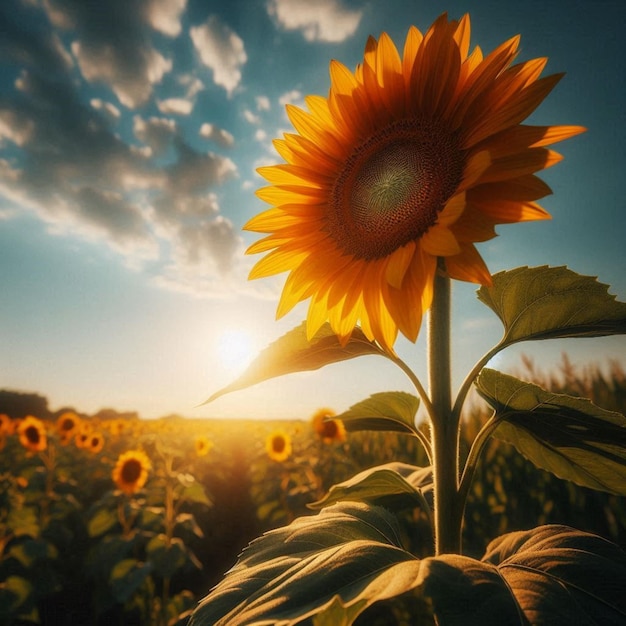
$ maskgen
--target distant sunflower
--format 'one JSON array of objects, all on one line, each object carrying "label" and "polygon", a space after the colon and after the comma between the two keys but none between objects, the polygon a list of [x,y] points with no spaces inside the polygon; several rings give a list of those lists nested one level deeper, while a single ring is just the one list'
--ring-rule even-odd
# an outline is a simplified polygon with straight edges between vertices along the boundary
[{"label": "distant sunflower", "polygon": [[346,430],[342,420],[330,419],[336,414],[332,409],[322,408],[315,412],[311,420],[313,430],[324,443],[331,443],[334,441],[344,441],[346,437]]},{"label": "distant sunflower", "polygon": [[146,483],[151,465],[150,461],[144,452],[137,450],[131,450],[121,454],[118,459],[112,473],[113,480],[119,489],[128,494],[133,494],[142,488]]},{"label": "distant sunflower", "polygon": [[87,440],[85,446],[91,453],[96,454],[103,449],[105,440],[103,434],[98,432],[93,432],[87,435]]},{"label": "distant sunflower", "polygon": [[196,455],[200,457],[205,456],[209,453],[213,446],[213,443],[205,436],[201,435],[195,438],[194,445]]},{"label": "distant sunflower", "polygon": [[289,458],[292,452],[292,445],[290,435],[283,430],[277,429],[268,436],[266,440],[266,450],[269,457],[273,460],[279,462],[284,462]]},{"label": "distant sunflower", "polygon": [[15,431],[15,426],[12,419],[8,415],[4,414],[0,414],[0,434],[5,435],[12,435]]},{"label": "distant sunflower", "polygon": [[310,339],[327,320],[344,345],[358,322],[366,336],[391,352],[399,331],[415,342],[424,312],[430,307],[438,256],[445,258],[445,271],[452,278],[488,285],[492,278],[474,244],[495,237],[494,225],[550,218],[536,201],[551,192],[535,173],[560,161],[560,155],[545,147],[585,130],[577,126],[526,126],[521,124],[554,87],[562,75],[539,77],[548,59],[540,58],[512,65],[518,51],[519,35],[505,42],[484,58],[479,46],[470,53],[470,21],[467,15],[459,21],[449,21],[444,13],[424,34],[411,26],[401,56],[387,33],[368,40],[362,64],[353,72],[336,60],[331,61],[329,97],[306,96],[307,111],[287,104],[287,113],[296,131],[273,143],[285,163],[257,170],[271,184],[256,193],[273,207],[251,219],[243,228],[269,235],[249,247],[248,253],[268,253],[252,268],[250,279],[289,271],[276,313],[280,318],[300,302],[308,299],[307,332]]},{"label": "distant sunflower", "polygon": [[71,412],[65,412],[58,417],[56,424],[57,430],[61,444],[65,445],[73,439],[80,426],[81,422],[79,417],[76,413],[69,411]]},{"label": "distant sunflower", "polygon": [[30,416],[26,416],[19,424],[17,431],[21,445],[32,452],[36,452],[45,450],[47,446],[47,435],[44,423],[36,417]]}]

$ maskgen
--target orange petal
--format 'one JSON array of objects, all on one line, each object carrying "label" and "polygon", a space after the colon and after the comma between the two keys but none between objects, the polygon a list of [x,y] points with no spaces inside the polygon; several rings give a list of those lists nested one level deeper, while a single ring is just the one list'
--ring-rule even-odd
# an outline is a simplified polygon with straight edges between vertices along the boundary
[{"label": "orange petal", "polygon": [[422,249],[433,256],[446,256],[458,254],[460,251],[459,243],[453,233],[447,228],[436,225],[428,230],[420,239],[420,244]]},{"label": "orange petal", "polygon": [[412,241],[393,252],[388,258],[387,266],[385,274],[385,278],[388,283],[395,288],[400,289],[407,270],[413,258],[416,246],[415,242]]},{"label": "orange petal", "polygon": [[446,258],[446,268],[450,277],[456,279],[489,286],[492,282],[490,273],[482,258],[475,248],[472,244],[462,244],[462,253],[458,255]]}]

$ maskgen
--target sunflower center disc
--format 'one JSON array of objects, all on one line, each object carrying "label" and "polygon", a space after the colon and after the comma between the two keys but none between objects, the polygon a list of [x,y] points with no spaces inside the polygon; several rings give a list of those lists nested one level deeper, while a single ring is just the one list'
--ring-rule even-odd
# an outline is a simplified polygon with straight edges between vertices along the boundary
[{"label": "sunflower center disc", "polygon": [[125,463],[122,474],[123,480],[127,483],[133,483],[138,480],[141,473],[141,466],[139,462],[135,459],[131,459]]},{"label": "sunflower center disc", "polygon": [[460,182],[464,162],[463,155],[454,137],[432,124],[405,121],[386,128],[356,148],[348,159],[334,186],[329,217],[329,231],[344,251],[359,258],[372,259],[385,257],[412,240],[419,239],[436,221],[439,213]]}]

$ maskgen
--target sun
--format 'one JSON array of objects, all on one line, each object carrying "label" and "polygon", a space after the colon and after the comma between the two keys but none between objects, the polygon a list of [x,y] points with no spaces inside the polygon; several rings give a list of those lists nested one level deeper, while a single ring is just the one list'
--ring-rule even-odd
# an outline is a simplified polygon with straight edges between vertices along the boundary
[{"label": "sun", "polygon": [[233,371],[242,371],[247,366],[254,356],[254,343],[250,334],[244,330],[232,328],[223,330],[217,338],[217,351],[220,362],[224,368]]}]

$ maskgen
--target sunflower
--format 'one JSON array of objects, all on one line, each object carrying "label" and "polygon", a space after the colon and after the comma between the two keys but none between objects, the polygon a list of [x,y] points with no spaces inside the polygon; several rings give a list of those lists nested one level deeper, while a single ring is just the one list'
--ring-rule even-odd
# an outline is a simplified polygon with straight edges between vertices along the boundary
[{"label": "sunflower", "polygon": [[5,435],[12,435],[15,431],[15,426],[12,419],[8,415],[4,414],[0,414],[0,434]]},{"label": "sunflower", "polygon": [[283,430],[277,429],[268,436],[266,440],[266,450],[269,457],[273,460],[279,462],[284,462],[289,458],[292,452],[292,445],[290,435]]},{"label": "sunflower", "polygon": [[96,454],[102,450],[104,446],[104,437],[102,433],[96,432],[87,435],[86,443],[85,443],[84,447],[88,449],[91,453]]},{"label": "sunflower", "polygon": [[71,441],[80,427],[81,421],[79,417],[76,413],[69,411],[70,412],[65,412],[58,417],[56,424],[57,431],[59,434],[60,441],[62,445],[65,445]]},{"label": "sunflower", "polygon": [[30,451],[37,452],[45,450],[47,446],[47,435],[44,423],[36,417],[30,416],[26,416],[19,424],[17,431],[21,445]]},{"label": "sunflower", "polygon": [[336,60],[331,61],[329,97],[306,96],[307,111],[287,104],[287,113],[296,131],[273,143],[285,162],[257,170],[270,184],[256,194],[273,207],[252,218],[243,228],[268,235],[248,248],[248,253],[270,252],[253,266],[250,279],[288,272],[276,315],[281,318],[299,302],[308,300],[307,333],[310,340],[327,320],[344,345],[359,322],[366,336],[391,352],[399,331],[415,342],[423,315],[432,302],[433,281],[439,258],[445,259],[444,271],[452,278],[489,285],[492,277],[474,244],[495,237],[494,225],[550,218],[536,201],[551,192],[535,173],[560,161],[560,155],[545,146],[584,131],[580,126],[530,126],[521,124],[554,87],[562,75],[539,77],[548,59],[540,58],[513,65],[521,38],[514,36],[485,57],[478,46],[470,52],[470,16],[451,22],[444,13],[424,34],[411,26],[401,56],[389,36],[383,32],[379,39],[368,38],[363,61],[353,72]]},{"label": "sunflower", "polygon": [[314,431],[324,443],[331,443],[334,441],[344,441],[346,437],[346,432],[344,424],[341,420],[331,419],[335,414],[334,410],[323,408],[315,412],[311,419],[311,423]]},{"label": "sunflower", "polygon": [[132,494],[136,492],[144,486],[147,480],[151,464],[149,459],[144,452],[137,450],[131,450],[121,454],[118,459],[112,473],[113,480],[119,489],[128,494]]},{"label": "sunflower", "polygon": [[214,444],[205,436],[201,435],[195,438],[194,445],[195,451],[197,456],[201,457],[207,455],[212,448]]}]

